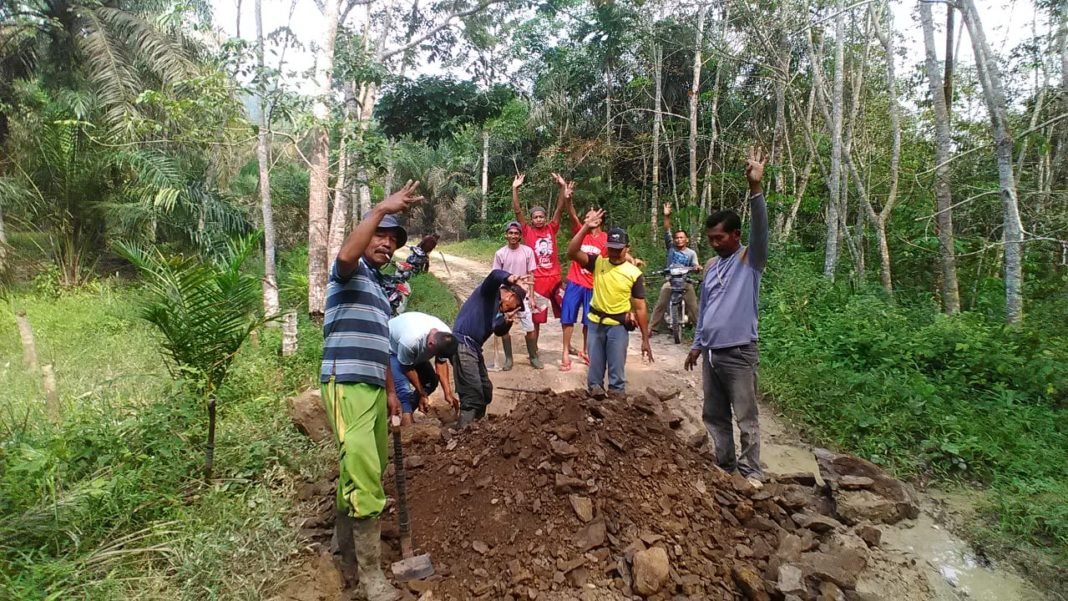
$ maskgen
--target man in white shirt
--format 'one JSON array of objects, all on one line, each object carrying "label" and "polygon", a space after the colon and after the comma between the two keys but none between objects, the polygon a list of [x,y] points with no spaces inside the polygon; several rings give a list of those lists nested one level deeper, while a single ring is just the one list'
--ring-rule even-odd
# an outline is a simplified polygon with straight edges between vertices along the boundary
[{"label": "man in white shirt", "polygon": [[[402,407],[402,425],[412,424],[413,411],[417,408],[425,413],[428,409],[428,395],[434,391],[440,382],[446,401],[458,412],[459,398],[452,392],[447,362],[456,352],[458,343],[450,328],[437,317],[417,312],[407,312],[389,320],[389,341],[390,363],[397,395]],[[435,358],[434,367],[430,363],[431,358]]]}]

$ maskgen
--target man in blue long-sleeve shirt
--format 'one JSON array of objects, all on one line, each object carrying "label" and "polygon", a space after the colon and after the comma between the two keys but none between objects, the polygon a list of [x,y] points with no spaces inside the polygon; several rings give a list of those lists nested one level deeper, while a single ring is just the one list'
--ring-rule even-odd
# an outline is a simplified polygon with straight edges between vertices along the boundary
[{"label": "man in blue long-sleeve shirt", "polygon": [[453,333],[459,342],[458,352],[452,357],[456,392],[460,398],[460,427],[465,426],[473,421],[484,417],[487,407],[492,400],[492,384],[489,379],[482,348],[492,334],[505,336],[525,303],[525,287],[533,283],[532,277],[515,275],[503,270],[493,270],[461,307],[453,326]]},{"label": "man in blue long-sleeve shirt", "polygon": [[[744,172],[748,181],[751,218],[749,246],[741,246],[741,220],[734,211],[717,211],[706,219],[706,233],[710,245],[717,254],[706,266],[700,293],[700,309],[693,347],[685,361],[685,369],[690,370],[701,360],[703,376],[703,420],[715,445],[716,463],[728,473],[737,470],[756,487],[760,488],[763,475],[760,464],[760,439],[757,402],[758,332],[757,328],[759,288],[768,255],[768,216],[761,183],[766,159],[761,151],[751,148]],[[740,429],[740,456],[736,456],[733,436],[732,411]]]}]

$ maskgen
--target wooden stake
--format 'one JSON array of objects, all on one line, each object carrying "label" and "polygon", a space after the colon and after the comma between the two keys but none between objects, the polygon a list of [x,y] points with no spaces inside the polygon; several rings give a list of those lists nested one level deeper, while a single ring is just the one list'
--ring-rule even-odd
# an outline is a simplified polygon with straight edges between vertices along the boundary
[{"label": "wooden stake", "polygon": [[27,368],[34,372],[38,372],[38,362],[34,338],[30,322],[24,310],[19,310],[15,316],[23,349],[23,356],[24,362]]}]

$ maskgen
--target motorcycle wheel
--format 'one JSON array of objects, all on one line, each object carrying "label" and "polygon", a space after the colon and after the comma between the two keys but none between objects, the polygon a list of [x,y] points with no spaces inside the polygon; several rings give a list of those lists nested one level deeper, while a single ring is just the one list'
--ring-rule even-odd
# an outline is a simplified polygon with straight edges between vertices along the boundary
[{"label": "motorcycle wheel", "polygon": [[681,344],[681,322],[680,307],[676,305],[672,305],[670,308],[670,325],[673,338],[675,344]]}]

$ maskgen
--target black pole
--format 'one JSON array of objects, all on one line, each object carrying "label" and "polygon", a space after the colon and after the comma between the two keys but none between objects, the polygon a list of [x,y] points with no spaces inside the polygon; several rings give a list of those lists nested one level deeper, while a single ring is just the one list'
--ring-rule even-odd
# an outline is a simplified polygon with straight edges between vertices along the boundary
[{"label": "black pole", "polygon": [[208,412],[208,437],[205,455],[205,480],[210,481],[212,477],[215,440],[216,410],[216,402],[214,398],[209,398],[207,406]]}]

